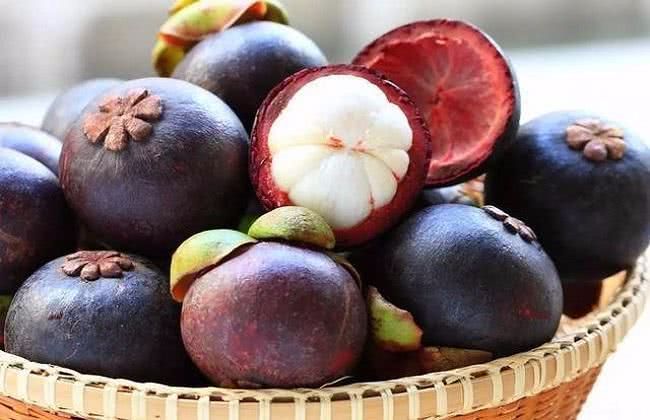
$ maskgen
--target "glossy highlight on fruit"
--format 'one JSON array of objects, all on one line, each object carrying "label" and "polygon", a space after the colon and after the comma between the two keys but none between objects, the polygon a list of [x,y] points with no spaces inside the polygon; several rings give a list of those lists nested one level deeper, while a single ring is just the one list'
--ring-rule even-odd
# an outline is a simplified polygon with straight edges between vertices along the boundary
[{"label": "glossy highlight on fruit", "polygon": [[632,131],[619,123],[589,112],[571,111],[543,115],[522,126],[516,142],[509,148],[501,161],[488,174],[486,181],[486,203],[495,205],[524,220],[537,232],[540,242],[555,263],[564,283],[597,281],[633,266],[636,260],[647,247],[650,239],[650,147]]},{"label": "glossy highlight on fruit", "polygon": [[[13,294],[33,271],[51,259],[69,252],[74,245],[76,233],[72,215],[67,205],[56,175],[44,165],[26,154],[0,146],[0,294]],[[16,149],[34,151],[38,154],[48,149],[38,149],[39,143],[21,143]],[[0,136],[0,143],[6,141]],[[31,133],[32,129],[27,129],[27,133]],[[37,149],[31,149],[35,144]]]},{"label": "glossy highlight on fruit", "polygon": [[194,47],[174,71],[172,77],[187,81],[202,87],[217,95],[229,105],[238,116],[249,131],[258,109],[269,92],[284,79],[301,70],[326,65],[327,59],[317,45],[304,34],[288,26],[272,22],[252,22],[233,27],[223,32],[211,35]]},{"label": "glossy highlight on fruit", "polygon": [[443,186],[458,183],[481,174],[497,159],[514,139],[519,125],[520,102],[518,86],[513,69],[498,45],[486,34],[478,28],[463,21],[440,19],[410,23],[388,32],[364,48],[353,61],[354,64],[365,66],[383,74],[407,92],[418,106],[429,127],[433,142],[433,153],[426,182],[430,186]]},{"label": "glossy highlight on fruit", "polygon": [[84,108],[96,97],[100,94],[122,83],[120,79],[106,78],[99,78],[87,80],[75,85],[58,95],[49,107],[41,125],[41,129],[63,142],[69,128],[81,114]]},{"label": "glossy highlight on fruit", "polygon": [[493,207],[478,208],[455,204],[444,204],[429,207],[415,214],[370,247],[352,256],[351,260],[365,281],[374,286],[392,304],[411,313],[416,323],[423,330],[422,347],[447,347],[488,352],[500,357],[531,349],[551,339],[557,329],[562,312],[562,289],[555,267],[536,240],[534,232],[520,221]]},{"label": "glossy highlight on fruit", "polygon": [[392,226],[410,209],[423,186],[430,155],[430,136],[416,108],[403,91],[370,70],[358,66],[341,65],[305,70],[286,80],[272,92],[261,107],[252,133],[250,167],[250,176],[260,202],[268,209],[292,205],[306,207],[320,214],[334,230],[338,244],[344,246],[359,244],[372,239]]},{"label": "glossy highlight on fruit", "polygon": [[57,139],[43,131],[31,126],[15,123],[0,123],[0,147],[12,149],[30,157],[40,162],[58,176],[59,161],[61,150],[61,144]]},{"label": "glossy highlight on fruit", "polygon": [[71,129],[63,148],[61,163],[61,182],[68,201],[81,220],[101,241],[118,248],[133,251],[152,257],[167,257],[186,238],[205,229],[235,226],[248,200],[249,185],[246,174],[248,139],[243,126],[227,105],[210,93],[186,82],[171,79],[149,78],[126,82],[100,96],[89,106]]},{"label": "glossy highlight on fruit", "polygon": [[[250,388],[319,386],[349,374],[361,355],[366,338],[367,314],[356,271],[341,257],[327,252],[318,244],[331,245],[322,241],[322,220],[308,210],[293,207],[281,209],[263,216],[251,226],[250,235],[260,234],[255,238],[234,231],[216,230],[197,234],[181,245],[172,258],[171,294],[183,301],[181,328],[186,349],[198,367],[217,386]],[[270,229],[274,221],[279,222],[278,236],[274,238]],[[308,232],[310,223],[314,232]]]},{"label": "glossy highlight on fruit", "polygon": [[52,261],[33,274],[17,293],[10,307],[6,322],[6,350],[34,362],[57,365],[90,374],[141,381],[152,381],[180,385],[193,385],[199,377],[184,349],[179,329],[180,308],[167,293],[167,277],[147,260],[113,251],[83,251]]}]

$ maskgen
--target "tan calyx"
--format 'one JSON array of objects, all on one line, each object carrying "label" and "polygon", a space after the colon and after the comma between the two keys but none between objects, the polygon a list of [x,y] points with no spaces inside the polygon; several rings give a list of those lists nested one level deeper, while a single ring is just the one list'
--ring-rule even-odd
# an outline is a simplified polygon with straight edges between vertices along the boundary
[{"label": "tan calyx", "polygon": [[136,141],[143,141],[149,138],[153,130],[152,123],[159,120],[163,111],[161,97],[151,94],[145,89],[134,89],[125,96],[110,96],[101,103],[97,112],[89,114],[84,121],[83,130],[85,136],[93,144],[103,141],[105,149],[113,151],[120,151],[126,148],[130,139]]},{"label": "tan calyx", "polygon": [[83,280],[92,281],[102,278],[118,278],[122,277],[124,271],[130,271],[134,269],[134,265],[131,259],[125,255],[115,251],[81,251],[66,257],[61,268],[66,275],[72,277],[81,277]]},{"label": "tan calyx", "polygon": [[609,125],[597,119],[581,119],[566,128],[566,142],[573,150],[582,150],[585,157],[591,161],[600,162],[610,159],[615,160],[620,160],[624,155],[626,148],[623,130],[617,127]]}]

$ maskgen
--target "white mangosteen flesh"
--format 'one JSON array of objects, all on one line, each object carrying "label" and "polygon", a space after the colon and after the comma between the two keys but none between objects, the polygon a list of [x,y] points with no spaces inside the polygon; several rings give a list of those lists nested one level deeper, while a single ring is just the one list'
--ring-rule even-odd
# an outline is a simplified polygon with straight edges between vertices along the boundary
[{"label": "white mangosteen flesh", "polygon": [[353,227],[364,221],[373,211],[390,203],[397,193],[398,185],[407,172],[410,160],[408,152],[412,145],[413,133],[406,115],[396,104],[392,103],[379,87],[362,77],[351,75],[329,75],[309,81],[293,95],[271,126],[268,137],[268,145],[272,160],[271,173],[276,184],[295,205],[309,208],[321,214],[334,229],[344,229]]}]

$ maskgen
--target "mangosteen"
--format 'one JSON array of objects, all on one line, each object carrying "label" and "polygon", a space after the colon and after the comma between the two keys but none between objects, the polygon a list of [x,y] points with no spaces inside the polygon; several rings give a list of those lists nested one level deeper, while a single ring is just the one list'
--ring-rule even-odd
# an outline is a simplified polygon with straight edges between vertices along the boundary
[{"label": "mangosteen", "polygon": [[85,106],[100,94],[120,84],[122,81],[118,79],[106,78],[98,78],[85,81],[74,86],[58,95],[48,109],[41,126],[42,130],[52,135],[60,141],[64,139],[68,129],[76,120],[82,112]]},{"label": "mangosteen", "polygon": [[191,49],[203,40],[213,34],[222,32],[234,26],[254,21],[268,21],[283,24],[288,24],[287,12],[279,1],[275,0],[241,1],[220,1],[177,0],[169,10],[169,17],[160,28],[155,46],[152,52],[152,59],[154,67],[159,76],[169,77],[177,66]]},{"label": "mangosteen", "polygon": [[[16,150],[0,147],[0,294],[12,294],[25,281],[30,274],[46,262],[72,250],[76,234],[73,217],[67,205],[56,175],[42,163]],[[39,146],[32,149],[29,143],[23,143],[16,148],[35,151]],[[47,149],[38,149],[39,153]]]},{"label": "mangosteen", "polygon": [[252,126],[256,113],[263,100],[272,89],[286,78],[303,69],[327,65],[327,60],[317,45],[302,33],[288,26],[272,22],[252,22],[230,28],[222,32],[210,35],[191,50],[175,70],[172,77],[190,82],[209,90],[230,105],[249,131]]},{"label": "mangosteen", "polygon": [[597,281],[631,267],[648,246],[650,239],[650,147],[631,130],[618,123],[592,113],[575,111],[552,113],[536,118],[523,126],[516,141],[507,151],[500,163],[491,170],[486,179],[486,202],[500,207],[527,222],[538,233],[540,242],[557,266],[562,281],[566,283]]},{"label": "mangosteen", "polygon": [[187,237],[204,229],[236,226],[249,197],[249,185],[246,171],[248,143],[246,131],[230,108],[218,98],[205,90],[184,81],[159,78],[149,78],[126,82],[100,96],[89,105],[76,123],[71,127],[63,147],[61,162],[61,181],[66,198],[81,220],[100,240],[113,246],[153,257],[167,257]]},{"label": "mangosteen", "polygon": [[354,64],[365,66],[380,72],[407,92],[418,106],[430,128],[433,143],[433,153],[428,172],[427,185],[437,187],[456,184],[482,174],[503,152],[514,139],[519,125],[520,107],[519,89],[513,68],[496,42],[480,29],[463,21],[440,19],[407,24],[383,35],[364,48],[353,61]]},{"label": "mangosteen", "polygon": [[[381,349],[394,352],[429,352],[418,357],[441,358],[426,347],[447,348],[446,354],[458,354],[467,359],[485,355],[504,356],[531,349],[550,340],[558,327],[562,312],[562,288],[554,265],[536,240],[534,232],[522,222],[493,207],[478,208],[459,204],[443,204],[426,208],[412,216],[369,248],[352,256],[351,260],[365,281],[377,288],[379,294],[390,304],[412,317],[390,315],[396,321],[409,327],[377,329],[377,322],[388,317],[371,304],[374,339]],[[485,352],[472,355],[465,350]],[[383,312],[394,313],[395,309]]]},{"label": "mangosteen", "polygon": [[15,150],[40,162],[58,176],[59,159],[61,151],[61,144],[56,138],[50,135],[45,132],[33,127],[16,123],[0,123],[0,147],[2,147]]},{"label": "mangosteen", "polygon": [[180,385],[192,384],[197,373],[184,349],[178,325],[180,321],[180,306],[170,298],[167,289],[167,277],[149,261],[135,256],[112,251],[82,251],[51,261],[33,274],[18,291],[9,309],[5,327],[6,351],[34,362],[57,365],[84,373],[147,382],[151,381]]},{"label": "mangosteen", "polygon": [[260,217],[251,227],[248,235],[236,231],[214,230],[195,235],[180,246],[173,256],[171,269],[172,295],[183,302],[181,329],[186,349],[199,369],[218,386],[235,387],[316,387],[347,375],[355,365],[362,352],[366,337],[367,317],[357,273],[343,258],[327,252],[335,246],[334,234],[324,220],[314,212],[299,207],[283,207]]},{"label": "mangosteen", "polygon": [[289,205],[306,207],[322,215],[335,232],[337,243],[343,246],[357,245],[370,240],[391,227],[411,208],[424,185],[431,149],[429,133],[416,107],[402,90],[371,70],[356,66],[338,65],[313,69],[306,69],[287,79],[272,91],[260,109],[252,132],[250,166],[250,176],[260,202],[268,209]]}]

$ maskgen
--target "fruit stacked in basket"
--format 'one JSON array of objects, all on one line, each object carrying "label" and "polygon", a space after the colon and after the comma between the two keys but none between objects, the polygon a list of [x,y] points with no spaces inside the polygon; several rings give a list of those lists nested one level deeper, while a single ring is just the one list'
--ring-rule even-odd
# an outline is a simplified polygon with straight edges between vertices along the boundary
[{"label": "fruit stacked in basket", "polygon": [[602,280],[633,267],[650,242],[650,148],[628,127],[586,111],[560,111],[541,116],[519,127],[520,96],[513,68],[497,44],[481,30],[465,22],[439,19],[412,23],[390,31],[368,45],[348,64],[330,65],[313,40],[289,26],[284,8],[275,1],[178,0],[159,34],[152,58],[160,77],[125,81],[102,79],[86,82],[61,95],[50,108],[41,130],[15,124],[0,124],[0,286],[7,308],[4,341],[7,352],[33,362],[106,377],[181,386],[208,386],[248,389],[318,387],[401,378],[455,369],[529,351],[554,339],[564,313],[577,319],[593,311],[606,296]]}]

